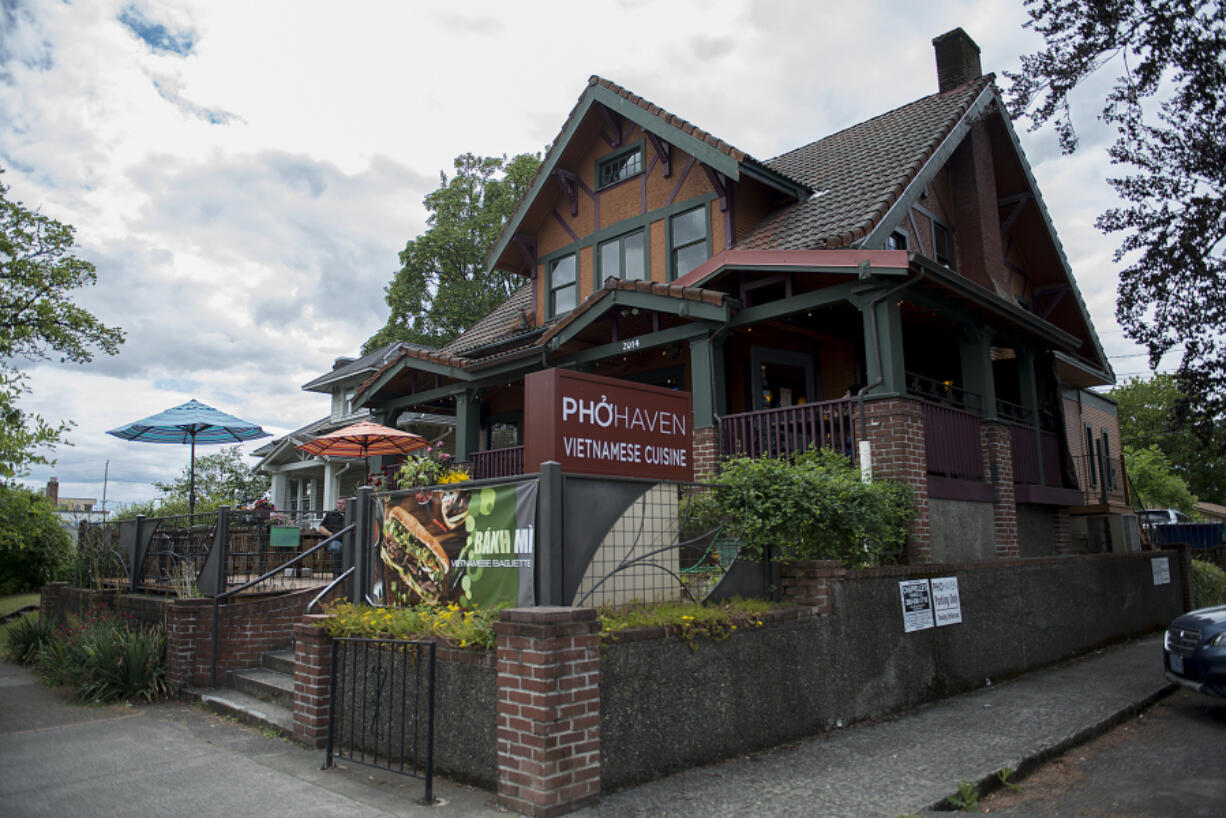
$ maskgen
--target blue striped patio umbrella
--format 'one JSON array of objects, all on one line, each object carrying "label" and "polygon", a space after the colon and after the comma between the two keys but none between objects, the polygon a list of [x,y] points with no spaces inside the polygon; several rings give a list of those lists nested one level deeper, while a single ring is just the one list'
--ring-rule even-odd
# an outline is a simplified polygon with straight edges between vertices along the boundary
[{"label": "blue striped patio umbrella", "polygon": [[194,514],[195,497],[194,482],[194,456],[196,444],[221,444],[247,441],[270,436],[261,427],[210,407],[193,399],[188,402],[143,419],[112,430],[106,433],[126,440],[153,443],[191,445],[191,462],[189,484],[189,513]]}]

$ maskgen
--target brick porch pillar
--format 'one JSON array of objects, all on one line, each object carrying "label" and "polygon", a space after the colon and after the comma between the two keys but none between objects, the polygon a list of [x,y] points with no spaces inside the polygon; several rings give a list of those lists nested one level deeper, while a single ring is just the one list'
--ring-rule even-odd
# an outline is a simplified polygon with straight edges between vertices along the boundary
[{"label": "brick porch pillar", "polygon": [[326,743],[327,737],[331,689],[332,638],[319,624],[328,617],[322,615],[307,615],[294,625],[294,657],[295,661],[292,734],[294,739],[311,747],[322,748]]},{"label": "brick porch pillar", "polygon": [[600,766],[599,625],[595,610],[563,607],[505,609],[494,627],[497,638],[497,732],[498,804],[529,815],[551,818],[595,801],[600,793]]},{"label": "brick porch pillar", "polygon": [[984,458],[984,472],[986,481],[993,486],[993,519],[995,554],[998,559],[1017,558],[1020,554],[1014,481],[1011,437],[1007,426],[996,421],[984,420],[981,424],[981,439]]},{"label": "brick porch pillar", "polygon": [[[200,665],[211,658],[212,601],[207,599],[177,599],[166,607],[167,651],[167,675],[170,681],[180,687],[208,683],[208,669]],[[204,651],[197,649],[201,645],[207,646]]]},{"label": "brick porch pillar", "polygon": [[719,442],[718,430],[713,427],[694,429],[693,440],[693,463],[694,481],[699,482],[707,482],[715,480],[718,474]]},{"label": "brick porch pillar", "polygon": [[1057,510],[1054,525],[1054,536],[1057,553],[1063,555],[1074,553],[1072,534],[1071,516],[1067,507],[1062,507]]},{"label": "brick porch pillar", "polygon": [[874,477],[890,478],[911,486],[917,512],[908,535],[908,558],[911,565],[932,562],[929,519],[926,450],[923,407],[919,401],[902,398],[867,401],[865,408],[867,429],[860,430],[860,438],[870,440]]}]

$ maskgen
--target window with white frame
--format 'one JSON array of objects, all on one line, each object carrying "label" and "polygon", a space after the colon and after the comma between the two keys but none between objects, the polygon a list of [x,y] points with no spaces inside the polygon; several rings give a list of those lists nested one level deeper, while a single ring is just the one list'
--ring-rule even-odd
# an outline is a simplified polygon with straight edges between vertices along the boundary
[{"label": "window with white frame", "polygon": [[598,248],[598,284],[611,277],[627,280],[646,280],[647,265],[645,231],[641,229],[600,244]]},{"label": "window with white frame", "polygon": [[708,258],[708,230],[707,209],[704,205],[672,216],[669,221],[671,246],[671,274],[674,279],[689,272]]}]

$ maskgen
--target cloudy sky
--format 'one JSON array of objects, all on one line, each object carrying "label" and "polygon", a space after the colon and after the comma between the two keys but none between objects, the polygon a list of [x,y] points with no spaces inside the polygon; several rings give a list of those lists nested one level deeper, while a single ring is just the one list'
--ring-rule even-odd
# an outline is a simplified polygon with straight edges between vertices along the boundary
[{"label": "cloudy sky", "polygon": [[[327,413],[326,397],[299,390],[338,356],[352,354],[387,318],[382,289],[398,267],[397,252],[425,227],[421,201],[459,152],[493,155],[543,151],[592,75],[600,73],[763,160],[937,90],[931,37],[960,25],[980,44],[985,71],[1014,70],[1039,39],[1023,29],[1022,1],[895,3],[876,0],[834,4],[809,0],[618,0],[584,15],[585,5],[566,2],[232,2],[228,0],[0,0],[0,162],[10,197],[77,228],[80,255],[97,265],[98,285],[76,300],[128,335],[119,355],[82,366],[29,362],[34,392],[22,405],[49,418],[77,423],[54,468],[36,468],[25,482],[40,487],[54,473],[64,495],[100,498],[109,461],[108,506],[155,496],[149,481],[171,479],[186,465],[186,449],[123,442],[103,432],[194,397],[282,434]],[[1120,376],[1144,371],[1145,359],[1122,336],[1113,318],[1117,266],[1110,260],[1115,243],[1092,229],[1095,216],[1114,202],[1105,150],[1111,135],[1097,126],[1095,101],[1114,76],[1108,71],[1086,90],[1074,112],[1083,140],[1078,155],[1061,156],[1051,132],[1022,133],[1022,141],[1111,361]]]}]

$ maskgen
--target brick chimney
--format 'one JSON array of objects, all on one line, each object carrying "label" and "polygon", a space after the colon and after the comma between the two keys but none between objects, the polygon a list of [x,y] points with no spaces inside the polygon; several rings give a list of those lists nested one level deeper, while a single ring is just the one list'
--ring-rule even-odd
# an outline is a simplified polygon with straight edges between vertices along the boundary
[{"label": "brick chimney", "polygon": [[937,67],[939,92],[943,93],[958,87],[980,77],[982,73],[979,46],[960,28],[956,28],[933,39]]},{"label": "brick chimney", "polygon": [[53,476],[49,480],[45,492],[46,495],[54,506],[58,505],[58,492],[59,486],[57,478]]}]

